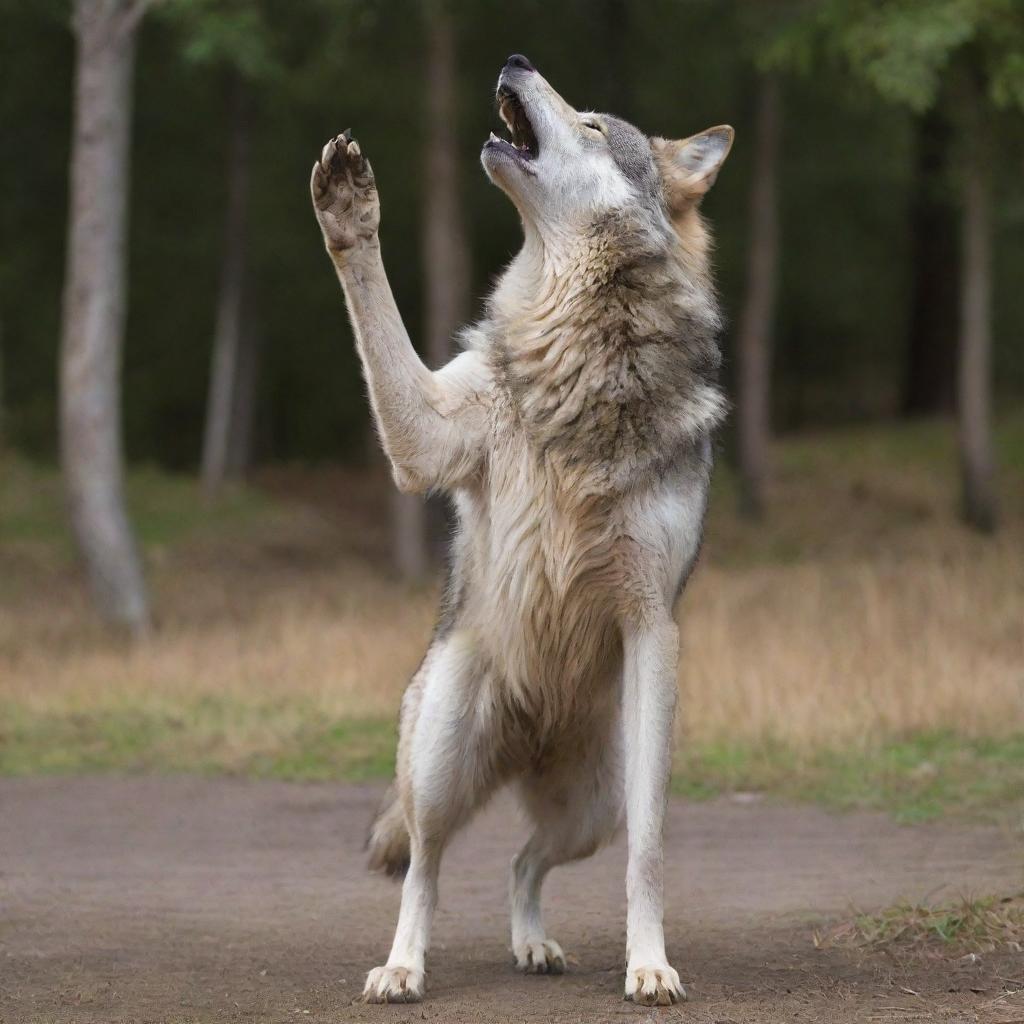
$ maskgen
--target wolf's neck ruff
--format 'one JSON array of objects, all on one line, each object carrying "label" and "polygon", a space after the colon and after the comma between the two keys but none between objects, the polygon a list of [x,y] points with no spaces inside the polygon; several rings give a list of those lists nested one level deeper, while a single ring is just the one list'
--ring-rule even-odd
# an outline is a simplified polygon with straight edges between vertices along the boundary
[{"label": "wolf's neck ruff", "polygon": [[616,213],[607,215],[574,236],[561,239],[556,259],[524,248],[497,287],[489,306],[490,322],[482,327],[499,382],[508,393],[523,425],[540,454],[553,459],[589,493],[610,495],[628,489],[670,464],[681,446],[705,438],[724,417],[727,404],[716,383],[720,359],[717,337],[722,323],[709,279],[685,257],[679,237],[669,225]]}]

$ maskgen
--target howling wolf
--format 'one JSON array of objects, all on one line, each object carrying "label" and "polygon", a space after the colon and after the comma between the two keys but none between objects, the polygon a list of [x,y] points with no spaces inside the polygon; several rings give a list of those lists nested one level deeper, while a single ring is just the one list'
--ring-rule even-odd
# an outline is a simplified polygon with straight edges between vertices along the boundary
[{"label": "howling wolf", "polygon": [[491,294],[483,321],[462,332],[463,352],[436,373],[425,368],[410,341],[389,288],[378,241],[379,203],[372,169],[349,131],[327,142],[312,169],[311,190],[316,216],[347,302],[379,434],[401,491],[447,493],[458,510],[449,581],[436,634],[402,701],[397,777],[369,838],[371,865],[405,877],[398,925],[389,959],[368,974],[363,997],[372,1002],[420,1000],[441,855],[450,837],[499,787],[512,783],[535,830],[513,861],[510,881],[512,949],[520,970],[556,974],[565,969],[563,950],[544,930],[540,905],[541,884],[551,867],[592,854],[625,820],[628,832],[626,997],[643,1004],[668,1004],[685,996],[678,975],[666,958],[663,929],[663,828],[677,687],[678,638],[673,609],[699,550],[711,468],[711,435],[727,409],[717,383],[720,317],[709,272],[709,237],[698,208],[732,145],[733,129],[721,125],[679,141],[649,137],[619,118],[571,108],[523,55],[513,55],[499,74],[497,100],[511,139],[491,135],[480,155],[486,174],[512,199],[522,219],[524,244]]}]

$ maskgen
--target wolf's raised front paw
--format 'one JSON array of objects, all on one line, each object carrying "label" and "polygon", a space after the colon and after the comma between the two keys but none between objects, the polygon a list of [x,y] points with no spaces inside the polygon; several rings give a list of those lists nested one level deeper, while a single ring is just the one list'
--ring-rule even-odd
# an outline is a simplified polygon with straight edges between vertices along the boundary
[{"label": "wolf's raised front paw", "polygon": [[660,966],[647,966],[627,969],[625,987],[625,999],[643,1005],[668,1005],[686,999],[686,993],[677,973],[671,966],[665,964]]},{"label": "wolf's raised front paw", "polygon": [[558,943],[549,939],[523,942],[514,949],[514,953],[518,969],[529,974],[561,974],[565,972],[566,964],[564,953]]},{"label": "wolf's raised front paw", "polygon": [[379,203],[373,172],[358,143],[347,130],[326,143],[319,158],[313,166],[310,188],[316,215],[322,230],[326,246],[331,253],[339,254],[354,247],[357,243],[375,238],[379,224]]},{"label": "wolf's raised front paw", "polygon": [[424,975],[422,971],[396,966],[381,966],[373,969],[368,973],[363,993],[363,1001],[370,1003],[414,1003],[422,1000],[424,989]]}]

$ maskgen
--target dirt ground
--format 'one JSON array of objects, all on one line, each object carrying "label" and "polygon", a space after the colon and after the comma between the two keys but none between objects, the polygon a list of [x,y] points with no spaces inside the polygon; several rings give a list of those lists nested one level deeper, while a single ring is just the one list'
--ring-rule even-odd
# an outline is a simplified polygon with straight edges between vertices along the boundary
[{"label": "dirt ground", "polygon": [[908,898],[953,899],[959,892],[1016,892],[1024,874],[1020,840],[999,829],[958,825],[901,826],[875,815],[833,816],[812,807],[779,807],[755,801],[673,802],[667,830],[667,934],[670,954],[690,993],[689,1003],[658,1011],[622,1003],[624,845],[621,840],[595,858],[552,874],[545,894],[549,931],[566,948],[571,970],[563,977],[521,977],[513,969],[506,941],[505,871],[524,829],[503,797],[455,841],[445,861],[425,1003],[415,1006],[367,1006],[358,1002],[364,971],[385,959],[400,893],[394,884],[363,871],[363,832],[381,791],[375,787],[160,778],[0,780],[0,1022],[410,1021],[467,1022],[674,1020],[728,1024],[786,1021],[1024,1021],[1024,956],[1008,953],[983,955],[978,962],[950,957],[907,961],[845,949],[814,949],[813,927],[848,912],[851,901],[864,910]]}]

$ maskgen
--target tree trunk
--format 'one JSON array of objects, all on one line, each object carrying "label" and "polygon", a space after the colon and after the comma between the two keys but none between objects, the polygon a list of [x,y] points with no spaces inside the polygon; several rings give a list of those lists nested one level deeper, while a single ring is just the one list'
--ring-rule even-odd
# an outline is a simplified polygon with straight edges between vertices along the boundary
[{"label": "tree trunk", "polygon": [[961,464],[963,513],[968,524],[983,532],[993,532],[996,525],[996,507],[991,402],[991,299],[992,283],[991,260],[992,249],[991,182],[979,98],[974,95],[970,110],[973,123],[966,141],[961,250],[960,325],[957,385],[958,437]]},{"label": "tree trunk", "polygon": [[245,319],[247,229],[247,210],[249,183],[250,122],[247,86],[237,73],[232,82],[227,170],[227,200],[223,256],[207,404],[201,471],[203,489],[207,496],[214,496],[231,472],[232,437],[239,428],[236,418],[240,377],[246,356],[243,350],[247,335]]},{"label": "tree trunk", "polygon": [[915,165],[910,214],[912,277],[910,318],[908,328],[907,351],[900,405],[902,414],[908,416],[932,415],[952,412],[955,406],[957,257],[955,210],[943,193],[951,146],[951,128],[948,119],[940,109],[933,109],[917,120]]},{"label": "tree trunk", "polygon": [[447,3],[428,3],[428,28],[426,82],[427,122],[430,127],[425,163],[423,258],[425,281],[426,356],[429,364],[435,369],[448,362],[452,354],[452,335],[469,314],[470,268],[469,249],[462,212],[458,170],[457,113],[454,30]]},{"label": "tree trunk", "polygon": [[780,88],[776,77],[766,76],[760,79],[756,115],[753,176],[750,198],[750,228],[746,291],[737,334],[737,408],[741,511],[751,517],[762,518],[765,508],[765,493],[769,472],[770,415],[772,340],[777,281],[779,234],[777,174],[781,118]]},{"label": "tree trunk", "polygon": [[120,378],[125,314],[127,205],[129,192],[131,101],[136,29],[145,4],[123,0],[75,0],[73,21],[77,40],[74,122],[71,155],[68,242],[60,362],[60,397],[62,462],[74,539],[83,558],[99,612],[107,620],[140,633],[149,624],[148,604],[140,561],[124,502]]},{"label": "tree trunk", "polygon": [[263,339],[255,294],[250,275],[246,273],[246,284],[243,294],[243,308],[239,355],[232,408],[232,428],[230,432],[226,471],[228,479],[242,479],[250,472],[255,460],[255,446],[256,410],[260,376],[260,360]]},{"label": "tree trunk", "polygon": [[[426,93],[426,123],[430,126],[426,142],[423,206],[423,241],[425,356],[429,365],[436,369],[451,359],[453,333],[468,315],[470,283],[469,249],[462,213],[458,174],[457,117],[454,28],[447,4],[440,0],[427,0],[424,7],[427,34]],[[432,522],[439,526],[443,521],[443,507],[432,503],[431,512],[420,497],[399,494],[394,501],[395,561],[402,576],[415,579],[426,576],[431,566],[430,539]]]}]

